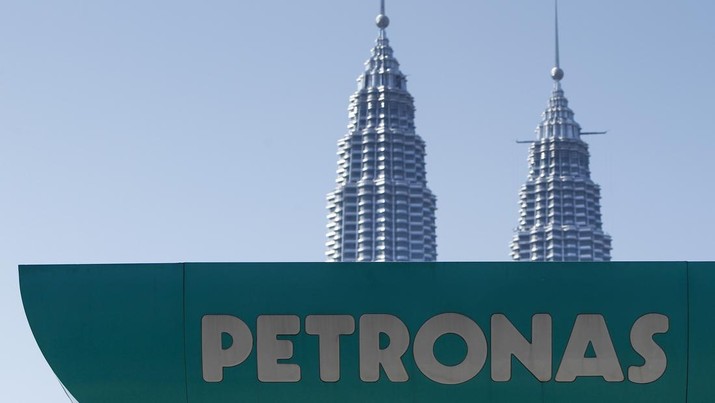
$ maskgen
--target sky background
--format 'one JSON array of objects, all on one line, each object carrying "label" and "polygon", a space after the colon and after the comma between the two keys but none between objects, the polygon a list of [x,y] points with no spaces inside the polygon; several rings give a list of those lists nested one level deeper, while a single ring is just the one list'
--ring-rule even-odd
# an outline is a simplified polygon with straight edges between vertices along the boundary
[{"label": "sky background", "polygon": [[[4,402],[52,403],[68,401],[34,342],[22,310],[17,277],[17,264],[60,263],[224,261],[323,261],[325,236],[326,194],[334,188],[337,140],[346,133],[348,98],[378,33],[374,23],[379,1],[277,0],[250,1],[104,0],[5,0],[0,3],[0,304],[1,388]],[[613,260],[715,260],[715,214],[713,180],[715,153],[715,23],[715,2],[699,0],[561,0],[563,86],[578,121],[586,131],[610,130],[607,136],[590,137],[592,178],[602,186],[604,229],[613,236]],[[387,13],[393,22],[387,32],[416,100],[418,133],[427,141],[428,184],[438,198],[438,252],[440,261],[506,261],[518,213],[518,192],[527,175],[527,147],[514,141],[532,139],[553,85],[548,73],[553,64],[553,8],[551,0],[467,1],[388,0]]]}]

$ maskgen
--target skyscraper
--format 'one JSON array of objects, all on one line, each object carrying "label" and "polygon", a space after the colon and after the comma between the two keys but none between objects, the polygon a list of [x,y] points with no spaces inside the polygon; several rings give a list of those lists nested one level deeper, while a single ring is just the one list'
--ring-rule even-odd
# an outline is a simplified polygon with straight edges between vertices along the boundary
[{"label": "skyscraper", "polygon": [[582,136],[595,133],[585,133],[574,119],[574,113],[569,107],[561,85],[565,72],[560,68],[559,51],[558,8],[556,3],[556,65],[551,71],[554,87],[542,120],[536,130],[537,139],[531,143],[529,154],[529,172],[527,180],[520,193],[520,218],[518,228],[511,244],[511,257],[518,261],[610,261],[611,237],[603,231],[600,202],[600,187],[590,179],[588,144],[582,140]]},{"label": "skyscraper", "polygon": [[350,98],[348,132],[338,143],[337,188],[328,195],[328,215],[326,257],[328,262],[413,261],[436,261],[436,230],[435,221],[436,199],[427,186],[425,163],[425,142],[415,132],[414,114],[415,110],[413,98],[407,90],[407,79],[400,69],[386,34],[390,21],[385,14],[385,3],[381,0],[381,14],[376,19],[379,35],[363,73],[357,78],[358,89]]}]

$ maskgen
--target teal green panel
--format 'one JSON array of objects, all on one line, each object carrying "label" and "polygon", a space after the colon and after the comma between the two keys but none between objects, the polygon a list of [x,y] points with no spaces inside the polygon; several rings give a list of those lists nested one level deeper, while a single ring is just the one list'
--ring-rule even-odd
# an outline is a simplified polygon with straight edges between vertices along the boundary
[{"label": "teal green panel", "polygon": [[98,265],[76,266],[20,266],[20,285],[26,314],[36,340],[46,359],[58,377],[80,403],[173,403],[186,401],[183,341],[183,264],[167,265]]},{"label": "teal green panel", "polygon": [[[306,264],[186,264],[186,341],[188,390],[190,402],[393,402],[403,402],[572,403],[611,402],[685,403],[687,355],[687,284],[685,263],[534,264],[524,263],[494,263]],[[554,377],[578,314],[602,314],[605,318],[625,376],[629,367],[643,365],[643,360],[630,345],[630,328],[638,318],[651,312],[669,316],[671,330],[654,338],[667,354],[668,366],[664,375],[654,383],[641,385],[630,382],[607,383],[601,378],[579,378],[574,383],[539,382],[515,360],[510,382],[498,383],[491,381],[489,361],[475,378],[461,385],[440,385],[426,378],[414,364],[411,347],[402,359],[410,378],[407,383],[391,383],[383,375],[377,383],[365,383],[360,380],[358,354],[358,328],[355,334],[341,338],[341,380],[336,383],[323,383],[319,377],[317,337],[304,334],[305,316],[312,314],[351,314],[357,322],[362,314],[379,313],[396,315],[408,326],[412,340],[422,324],[434,315],[449,312],[460,313],[473,319],[483,330],[490,344],[490,317],[496,313],[504,314],[529,338],[532,314],[549,313],[553,319]],[[299,383],[268,384],[257,381],[256,348],[242,365],[225,369],[223,382],[204,383],[201,368],[201,317],[210,314],[232,315],[243,319],[255,335],[258,315],[298,315],[303,330],[299,335],[282,337],[294,342],[294,356],[289,362],[300,365],[303,377]],[[458,361],[465,348],[457,338],[447,338],[435,347],[436,356]]]},{"label": "teal green panel", "polygon": [[715,383],[712,378],[715,371],[715,263],[688,263],[689,283],[689,350],[688,403],[712,403],[715,399]]}]

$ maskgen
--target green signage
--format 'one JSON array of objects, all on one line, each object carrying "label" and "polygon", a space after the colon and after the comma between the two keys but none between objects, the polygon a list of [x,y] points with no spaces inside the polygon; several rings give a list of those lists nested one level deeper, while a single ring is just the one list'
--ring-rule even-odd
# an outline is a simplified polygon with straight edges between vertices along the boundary
[{"label": "green signage", "polygon": [[452,402],[625,402],[710,403],[715,391],[709,375],[715,371],[715,326],[711,318],[715,309],[715,263],[531,263],[207,264],[47,266],[21,266],[20,279],[25,310],[36,339],[52,369],[80,403],[147,402]]}]

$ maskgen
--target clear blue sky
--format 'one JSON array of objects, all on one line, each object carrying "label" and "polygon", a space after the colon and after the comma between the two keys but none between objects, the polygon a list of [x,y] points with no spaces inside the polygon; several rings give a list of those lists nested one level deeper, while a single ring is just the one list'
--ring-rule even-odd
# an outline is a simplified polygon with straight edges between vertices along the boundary
[{"label": "clear blue sky", "polygon": [[[67,401],[36,346],[23,315],[17,283],[18,263],[226,261],[323,261],[326,193],[334,188],[337,141],[346,131],[348,98],[377,35],[374,23],[379,1],[278,0],[258,1],[94,0],[90,1],[6,0],[0,7],[0,310],[3,318],[1,380],[3,401],[50,403]],[[715,213],[713,181],[715,146],[715,24],[715,2],[698,0],[561,1],[563,86],[584,130],[609,130],[609,135],[590,138],[593,178],[602,186],[604,227],[613,236],[615,260],[715,260]],[[518,191],[527,174],[527,146],[514,144],[515,139],[531,139],[552,87],[548,73],[553,63],[553,20],[551,0],[466,1],[388,0],[389,34],[416,101],[418,133],[427,141],[429,185],[438,197],[438,248],[440,260],[505,260],[518,213]]]}]

